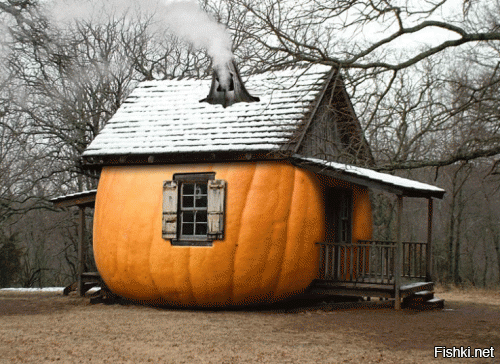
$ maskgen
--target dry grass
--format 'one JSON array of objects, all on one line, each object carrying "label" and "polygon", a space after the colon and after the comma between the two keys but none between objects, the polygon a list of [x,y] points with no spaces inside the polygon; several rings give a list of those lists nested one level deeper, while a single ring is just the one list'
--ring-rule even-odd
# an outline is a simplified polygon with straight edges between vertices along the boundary
[{"label": "dry grass", "polygon": [[448,302],[457,302],[470,304],[489,305],[500,309],[500,289],[485,289],[473,287],[462,288],[437,286],[435,290],[438,296]]},{"label": "dry grass", "polygon": [[500,359],[500,304],[497,292],[445,290],[440,288],[438,295],[448,299],[445,310],[416,312],[409,310],[395,311],[390,308],[350,309],[335,307],[304,307],[292,313],[284,313],[282,309],[259,311],[206,311],[172,310],[130,305],[90,305],[88,300],[73,296],[67,297],[57,294],[0,292],[0,363],[83,363],[273,363],[432,363],[436,361],[456,363],[470,363],[499,362],[499,360],[433,359],[434,345],[454,346],[496,347]]}]

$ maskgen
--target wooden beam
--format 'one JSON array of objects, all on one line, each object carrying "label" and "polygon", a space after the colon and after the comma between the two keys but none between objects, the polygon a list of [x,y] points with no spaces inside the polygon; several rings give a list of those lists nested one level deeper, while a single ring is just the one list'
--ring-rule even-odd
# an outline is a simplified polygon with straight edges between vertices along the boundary
[{"label": "wooden beam", "polygon": [[[211,163],[241,161],[255,161],[282,160],[287,158],[291,155],[290,151],[274,149],[272,150],[269,149],[265,150],[220,151],[210,152],[206,152],[202,151],[198,152],[180,153],[161,153],[152,155],[148,154],[112,155],[86,156],[82,156],[83,168],[92,169],[98,169],[103,166],[120,165],[148,165],[171,164],[202,163]],[[284,149],[287,146],[283,145]]]},{"label": "wooden beam", "polygon": [[401,286],[402,270],[403,254],[402,243],[402,225],[401,227],[403,208],[403,196],[398,194],[397,199],[397,234],[396,245],[394,274],[395,278],[395,309],[400,311],[401,307]]},{"label": "wooden beam", "polygon": [[428,214],[427,237],[426,260],[426,281],[430,282],[433,281],[432,278],[433,271],[432,266],[433,262],[432,257],[432,235],[433,213],[433,202],[432,198],[428,198]]},{"label": "wooden beam", "polygon": [[78,232],[79,236],[78,243],[78,275],[77,279],[78,285],[78,294],[83,297],[84,291],[82,275],[84,271],[85,255],[85,207],[80,205],[79,210],[79,221]]},{"label": "wooden beam", "polygon": [[309,292],[318,294],[331,295],[350,296],[373,297],[392,298],[392,292],[384,290],[368,289],[348,288],[344,288],[338,287],[340,288],[314,288]]},{"label": "wooden beam", "polygon": [[94,207],[96,194],[94,192],[93,195],[79,196],[65,198],[61,198],[59,202],[58,200],[53,201],[54,206],[57,207],[63,208],[64,207],[79,206],[86,207]]}]

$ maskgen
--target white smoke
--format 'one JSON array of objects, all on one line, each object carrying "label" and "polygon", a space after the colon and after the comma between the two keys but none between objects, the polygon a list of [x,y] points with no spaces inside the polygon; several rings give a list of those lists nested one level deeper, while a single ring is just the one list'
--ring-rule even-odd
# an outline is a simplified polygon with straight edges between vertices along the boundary
[{"label": "white smoke", "polygon": [[165,15],[164,19],[170,31],[191,44],[198,49],[202,48],[207,50],[208,54],[212,57],[215,66],[223,66],[233,58],[231,50],[232,44],[231,37],[226,28],[207,13],[202,10],[194,1],[180,1],[165,5]]},{"label": "white smoke", "polygon": [[231,37],[225,26],[219,23],[210,15],[201,9],[195,1],[139,0],[54,0],[47,4],[47,9],[57,23],[69,23],[74,20],[85,19],[97,19],[111,15],[117,16],[130,15],[139,13],[153,15],[156,24],[182,39],[197,49],[205,49],[213,61],[214,68],[218,71],[221,81],[228,78],[223,76],[227,69],[226,65],[233,58]]}]

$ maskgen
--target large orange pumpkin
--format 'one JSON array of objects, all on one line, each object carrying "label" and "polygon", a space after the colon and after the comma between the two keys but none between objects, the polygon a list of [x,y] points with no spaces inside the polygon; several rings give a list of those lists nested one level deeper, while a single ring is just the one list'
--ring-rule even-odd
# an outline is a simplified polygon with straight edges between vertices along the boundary
[{"label": "large orange pumpkin", "polygon": [[[304,290],[318,274],[319,248],[315,243],[322,240],[324,233],[324,209],[321,189],[323,185],[314,174],[293,166],[285,162],[241,162],[235,163],[177,165],[105,167],[102,171],[96,199],[94,227],[94,254],[97,267],[104,281],[114,293],[132,299],[181,306],[219,307],[273,302]],[[192,172],[216,172],[215,178],[227,181],[224,241],[214,241],[211,247],[172,246],[170,241],[162,238],[162,191],[163,181],[172,179],[174,173],[187,173]]]}]

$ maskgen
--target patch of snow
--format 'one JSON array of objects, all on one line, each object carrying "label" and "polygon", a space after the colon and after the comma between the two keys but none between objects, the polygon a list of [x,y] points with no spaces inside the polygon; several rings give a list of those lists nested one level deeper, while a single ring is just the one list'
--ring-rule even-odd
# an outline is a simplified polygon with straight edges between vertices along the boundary
[{"label": "patch of snow", "polygon": [[64,287],[46,287],[42,288],[1,288],[0,291],[25,292],[53,292],[62,293],[64,289]]},{"label": "patch of snow", "polygon": [[444,193],[445,190],[435,186],[409,179],[388,174],[379,172],[369,169],[346,164],[339,163],[315,158],[309,158],[298,155],[294,155],[294,158],[305,162],[309,162],[328,168],[353,175],[396,187],[424,192],[431,192]]},{"label": "patch of snow", "polygon": [[87,294],[92,294],[97,292],[102,288],[98,286],[95,287],[93,287],[87,291]]},{"label": "patch of snow", "polygon": [[89,194],[87,195],[91,195],[97,193],[97,191],[95,188],[94,190],[90,190],[84,191],[79,192],[66,195],[59,196],[52,199],[50,200],[53,202],[57,201],[57,200],[69,198],[74,197],[83,196]]}]

